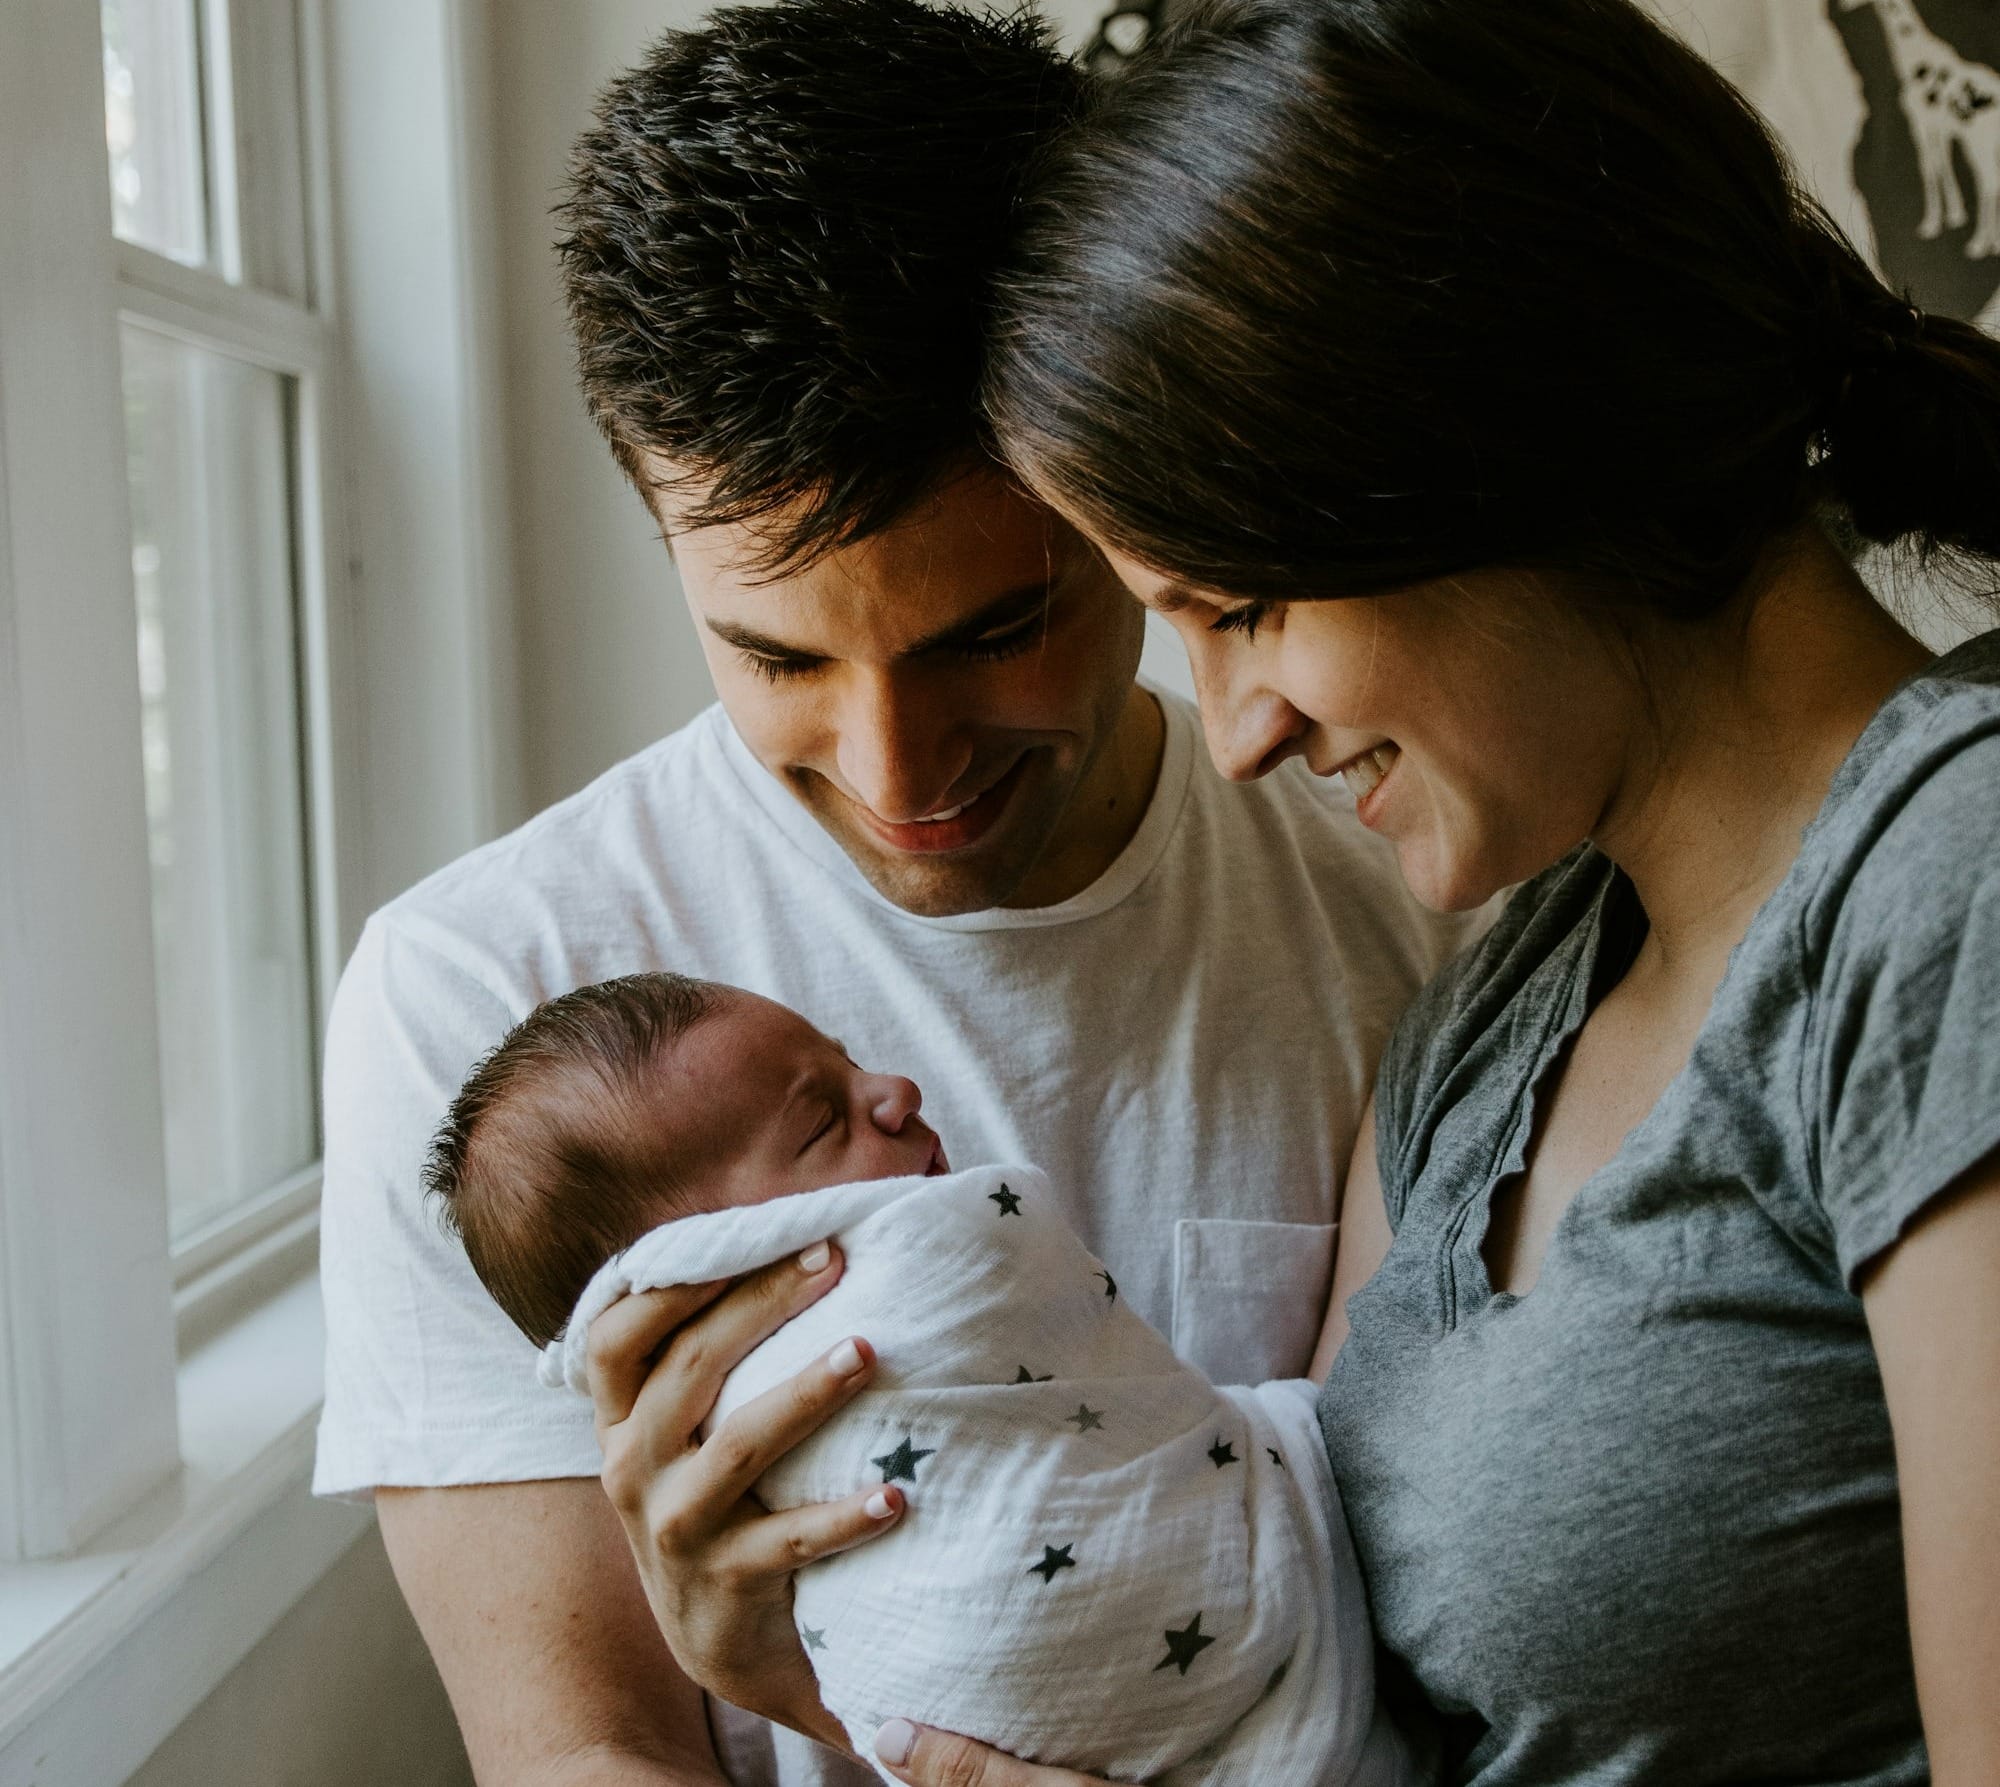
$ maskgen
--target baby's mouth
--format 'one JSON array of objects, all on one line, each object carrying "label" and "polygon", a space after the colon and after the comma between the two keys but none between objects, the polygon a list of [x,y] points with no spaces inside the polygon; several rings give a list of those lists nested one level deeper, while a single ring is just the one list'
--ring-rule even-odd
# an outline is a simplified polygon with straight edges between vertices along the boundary
[{"label": "baby's mouth", "polygon": [[943,1176],[949,1174],[951,1170],[940,1138],[933,1131],[931,1160],[924,1170],[924,1176]]}]

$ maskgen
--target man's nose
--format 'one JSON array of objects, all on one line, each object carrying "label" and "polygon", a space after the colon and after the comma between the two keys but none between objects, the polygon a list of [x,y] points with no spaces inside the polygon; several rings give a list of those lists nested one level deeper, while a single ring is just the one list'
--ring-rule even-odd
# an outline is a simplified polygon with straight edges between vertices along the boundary
[{"label": "man's nose", "polygon": [[1265,775],[1287,759],[1303,753],[1311,722],[1231,651],[1227,641],[1203,641],[1191,647],[1191,662],[1206,740],[1217,771],[1231,781],[1252,781]]},{"label": "man's nose", "polygon": [[867,1076],[870,1082],[867,1093],[872,1120],[883,1133],[890,1135],[899,1134],[905,1122],[921,1110],[922,1094],[913,1081],[901,1076]]},{"label": "man's nose", "polygon": [[970,748],[953,740],[954,722],[946,712],[894,673],[865,673],[856,677],[840,709],[836,761],[848,791],[884,820],[895,823],[921,818],[940,805],[970,765]]}]

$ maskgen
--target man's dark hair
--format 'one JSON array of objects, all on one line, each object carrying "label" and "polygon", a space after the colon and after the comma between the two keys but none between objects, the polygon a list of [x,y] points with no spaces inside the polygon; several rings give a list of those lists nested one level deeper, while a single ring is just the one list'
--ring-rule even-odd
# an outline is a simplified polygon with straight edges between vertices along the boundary
[{"label": "man's dark hair", "polygon": [[471,1071],[433,1141],[423,1178],[486,1288],[518,1327],[539,1346],[557,1337],[595,1270],[657,1224],[692,1210],[646,1082],[665,1054],[718,1005],[726,989],[670,973],[645,973],[586,986],[540,1005]]},{"label": "man's dark hair", "polygon": [[[764,568],[800,565],[885,527],[988,450],[976,403],[987,292],[1033,152],[1080,108],[1087,77],[1053,48],[1047,27],[1028,12],[983,15],[915,0],[783,0],[717,10],[700,29],[666,33],[642,63],[611,83],[573,153],[558,248],[584,393],[594,418],[642,495],[681,500],[680,527],[754,521],[765,529]],[[672,468],[664,485],[649,452]]]}]

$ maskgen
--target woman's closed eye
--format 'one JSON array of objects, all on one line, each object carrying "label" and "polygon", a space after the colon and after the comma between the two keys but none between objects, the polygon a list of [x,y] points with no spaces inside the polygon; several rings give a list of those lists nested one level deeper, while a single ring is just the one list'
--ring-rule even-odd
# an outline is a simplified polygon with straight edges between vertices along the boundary
[{"label": "woman's closed eye", "polygon": [[1209,632],[1216,634],[1239,633],[1247,640],[1255,637],[1260,626],[1270,615],[1277,604],[1268,600],[1250,602],[1222,613],[1209,623]]}]

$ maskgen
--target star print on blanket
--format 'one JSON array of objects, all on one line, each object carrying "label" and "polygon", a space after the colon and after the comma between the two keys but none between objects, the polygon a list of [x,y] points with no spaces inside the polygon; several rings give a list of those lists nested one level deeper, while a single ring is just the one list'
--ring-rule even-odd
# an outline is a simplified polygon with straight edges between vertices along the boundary
[{"label": "star print on blanket", "polygon": [[879,1365],[869,1388],[758,1481],[758,1499],[774,1510],[842,1498],[867,1482],[898,1484],[907,1512],[884,1536],[798,1573],[793,1614],[826,1703],[866,1757],[880,1716],[896,1715],[971,1734],[1021,1757],[1158,1787],[1404,1787],[1406,1760],[1376,1709],[1365,1602],[1319,1439],[1310,1384],[1216,1390],[1118,1297],[1113,1274],[1084,1248],[1038,1170],[1012,1167],[844,1186],[688,1218],[651,1233],[597,1275],[543,1366],[548,1380],[584,1386],[583,1336],[594,1316],[627,1292],[737,1275],[834,1237],[846,1260],[836,1288],[753,1351],[724,1384],[710,1427],[857,1333],[874,1343]]}]

